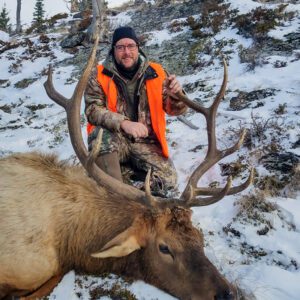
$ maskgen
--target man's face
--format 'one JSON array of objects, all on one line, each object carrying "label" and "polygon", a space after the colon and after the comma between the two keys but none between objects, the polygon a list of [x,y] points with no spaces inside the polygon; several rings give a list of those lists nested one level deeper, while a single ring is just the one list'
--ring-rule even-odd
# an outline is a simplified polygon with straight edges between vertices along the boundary
[{"label": "man's face", "polygon": [[139,52],[138,51],[138,46],[135,41],[129,38],[123,38],[118,41],[114,47],[114,55],[117,63],[123,66],[124,68],[129,70],[137,64]]}]

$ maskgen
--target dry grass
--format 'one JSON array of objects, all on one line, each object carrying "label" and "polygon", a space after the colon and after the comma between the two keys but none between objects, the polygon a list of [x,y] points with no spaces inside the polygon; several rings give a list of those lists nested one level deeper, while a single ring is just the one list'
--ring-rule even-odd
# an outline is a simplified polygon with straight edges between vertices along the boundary
[{"label": "dry grass", "polygon": [[264,214],[273,212],[278,209],[277,205],[266,200],[266,196],[269,194],[265,191],[257,190],[255,193],[248,195],[243,196],[236,204],[238,207],[238,212],[236,218],[244,222],[249,223],[249,220],[255,226],[265,225],[268,229],[272,229],[272,226],[269,221],[265,218]]},{"label": "dry grass", "polygon": [[137,300],[137,299],[134,294],[122,287],[118,284],[114,284],[111,289],[104,289],[103,287],[99,286],[90,290],[90,294],[91,298],[89,299],[94,300],[99,299],[99,298],[104,296],[108,296],[112,299],[125,300]]}]

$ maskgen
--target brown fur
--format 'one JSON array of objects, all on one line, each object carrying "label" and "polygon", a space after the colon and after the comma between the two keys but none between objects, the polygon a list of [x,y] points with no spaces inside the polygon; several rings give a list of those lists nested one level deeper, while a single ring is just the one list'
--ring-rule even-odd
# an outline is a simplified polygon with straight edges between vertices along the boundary
[{"label": "brown fur", "polygon": [[[58,161],[55,156],[32,153],[16,154],[0,160],[0,266],[0,299],[18,290],[34,291],[52,278],[73,269],[79,272],[94,274],[109,272],[144,280],[182,299],[233,299],[233,289],[204,255],[202,234],[191,224],[191,211],[180,207],[167,208],[154,211],[137,202],[120,199],[117,195],[98,186],[93,180],[86,176],[82,168],[68,165]],[[123,257],[95,258],[90,255],[102,250],[105,245],[127,229],[138,243],[141,249]],[[164,254],[159,249],[160,245],[167,245],[172,254]]]}]

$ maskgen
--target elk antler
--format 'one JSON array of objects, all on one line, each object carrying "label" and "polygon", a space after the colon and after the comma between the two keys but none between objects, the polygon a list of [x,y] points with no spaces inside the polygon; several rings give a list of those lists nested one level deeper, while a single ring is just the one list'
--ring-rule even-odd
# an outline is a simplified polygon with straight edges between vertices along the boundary
[{"label": "elk antler", "polygon": [[[218,107],[225,93],[228,75],[227,74],[227,66],[225,61],[223,58],[224,74],[222,85],[212,105],[208,109],[190,100],[187,96],[180,92],[176,96],[189,107],[202,114],[205,116],[207,126],[208,144],[208,148],[206,156],[204,160],[195,170],[189,178],[188,183],[181,196],[180,199],[184,201],[186,206],[203,206],[212,204],[222,199],[225,195],[229,195],[237,193],[247,188],[252,182],[254,173],[252,169],[248,178],[244,183],[239,186],[231,188],[231,177],[228,178],[227,183],[224,188],[205,188],[196,186],[198,182],[205,172],[211,168],[215,164],[222,159],[227,156],[238,150],[243,142],[246,131],[243,130],[237,143],[231,147],[223,150],[219,150],[216,145],[215,120]],[[205,196],[207,197],[200,197]]]},{"label": "elk antler", "polygon": [[68,127],[72,144],[75,152],[81,163],[91,177],[100,185],[107,189],[111,192],[120,194],[120,196],[126,199],[129,199],[144,203],[148,203],[145,193],[129,185],[123,183],[110,176],[100,169],[94,162],[95,154],[93,153],[89,155],[85,145],[83,141],[80,122],[80,114],[81,100],[88,81],[89,76],[93,67],[96,56],[96,52],[99,41],[99,33],[98,33],[92,50],[85,69],[77,85],[71,98],[67,99],[55,90],[52,79],[52,70],[51,66],[49,67],[48,78],[44,85],[48,96],[58,104],[64,108],[67,114]]}]

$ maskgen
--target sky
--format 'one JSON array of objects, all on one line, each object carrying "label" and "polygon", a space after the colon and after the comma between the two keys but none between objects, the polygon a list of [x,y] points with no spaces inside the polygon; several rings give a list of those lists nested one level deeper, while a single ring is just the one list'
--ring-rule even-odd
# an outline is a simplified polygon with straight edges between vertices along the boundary
[{"label": "sky", "polygon": [[[50,17],[58,13],[64,12],[68,12],[67,6],[64,0],[44,0],[44,8],[46,17]],[[28,25],[32,22],[33,16],[34,7],[36,2],[35,0],[22,0],[21,17],[21,23]],[[16,12],[17,0],[0,0],[0,10],[5,5],[9,12],[9,16],[13,25],[16,23]],[[115,7],[120,5],[127,0],[108,0],[108,7]]]},{"label": "sky", "polygon": [[[255,296],[256,300],[299,300],[300,290],[300,270],[293,267],[292,261],[296,261],[300,267],[300,195],[281,197],[267,197],[267,201],[278,206],[278,210],[264,213],[264,217],[274,228],[266,235],[257,235],[258,227],[237,218],[238,203],[243,195],[247,195],[255,190],[251,187],[239,195],[228,196],[219,202],[210,206],[193,208],[192,220],[195,226],[202,229],[205,237],[205,252],[208,257],[231,282],[237,283],[246,294]],[[228,70],[229,74],[228,91],[218,110],[217,125],[218,142],[223,146],[233,142],[227,139],[231,128],[238,129],[241,124],[250,125],[252,113],[266,120],[273,116],[276,108],[286,102],[287,113],[277,120],[288,126],[289,139],[281,140],[281,146],[287,151],[300,155],[300,148],[291,148],[291,143],[299,139],[299,116],[299,112],[300,86],[299,72],[300,66],[299,49],[289,57],[270,55],[265,58],[267,63],[259,66],[252,72],[247,71],[246,65],[241,63],[238,54],[240,44],[245,48],[251,46],[251,41],[237,34],[235,29],[229,28],[219,33],[214,39],[236,40],[236,44],[226,46],[231,52]],[[24,50],[20,47],[6,52],[0,56],[0,80],[9,79],[10,85],[0,89],[0,106],[7,104],[12,107],[11,114],[0,109],[0,155],[6,155],[13,152],[25,152],[35,150],[57,153],[62,159],[69,159],[74,155],[64,122],[65,112],[49,100],[43,87],[45,76],[38,77],[52,60],[48,57],[42,57],[29,60],[20,60],[16,69],[11,58],[22,58]],[[205,155],[205,147],[197,151],[190,151],[201,144],[206,146],[206,131],[203,117],[198,114],[188,114],[187,118],[200,129],[192,130],[172,116],[168,120],[168,142],[170,146],[170,155],[178,172],[179,188],[183,189],[189,176]],[[121,279],[105,279],[93,277],[81,277],[83,288],[77,284],[77,276],[72,270],[64,278],[50,296],[50,300],[79,300],[77,293],[81,293],[84,300],[89,300],[89,288],[104,284],[108,286]],[[238,90],[247,92],[268,88],[277,89],[276,94],[261,100],[264,105],[258,108],[259,100],[251,106],[241,111],[230,111],[228,101]],[[223,73],[222,68],[216,59],[213,65],[178,78],[182,84],[203,81],[216,93],[221,85]],[[175,298],[141,281],[129,284],[128,288],[140,300],[174,300]],[[55,87],[59,92],[67,97],[71,95],[76,83],[67,81],[72,77],[73,66],[55,68],[53,78]],[[161,31],[151,31],[148,43],[161,44],[166,38],[170,39],[176,36],[165,28]],[[273,31],[271,35],[280,38],[286,33],[298,31],[299,26],[297,19]],[[206,185],[212,181],[217,180],[223,183],[224,179],[220,174],[220,166],[215,166],[205,174],[202,184]],[[258,259],[240,251],[241,243],[251,245],[254,250],[264,249],[267,254]],[[255,1],[245,0],[241,1],[231,0],[232,5],[245,13],[259,4]],[[52,49],[55,56],[54,63],[73,56],[63,51],[57,45]],[[26,123],[31,112],[25,105],[47,105],[46,109],[36,111],[31,125]],[[38,78],[34,83],[23,89],[19,89],[13,86],[25,78]],[[223,162],[230,162],[243,156],[248,157],[247,149],[243,148],[238,152],[227,158]],[[239,238],[224,233],[223,228],[230,224],[242,234]],[[121,13],[113,18],[113,22],[128,22],[131,16]],[[49,0],[57,10],[52,13],[60,12],[63,1]],[[271,144],[273,132],[268,132],[265,140],[260,143]],[[254,165],[261,174],[268,174],[266,169],[259,165]],[[277,61],[286,62],[285,67],[279,68],[274,67]],[[198,91],[188,97],[200,97],[204,94]],[[38,42],[38,37],[31,36],[33,42]],[[300,11],[300,5],[290,7]],[[10,129],[10,125],[20,128],[14,130]],[[0,32],[0,39],[6,35]]]}]

